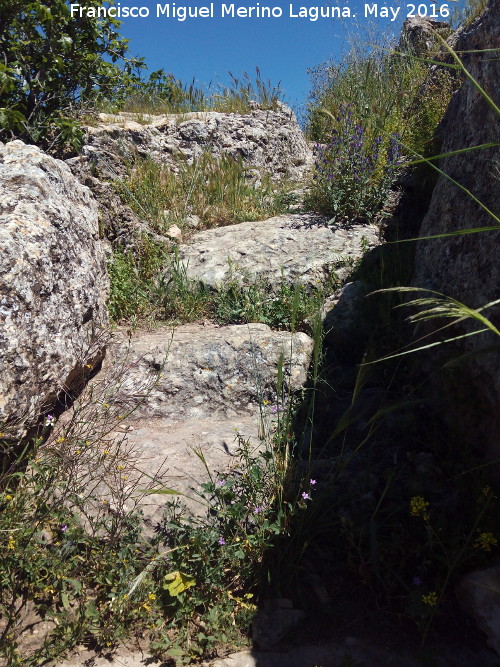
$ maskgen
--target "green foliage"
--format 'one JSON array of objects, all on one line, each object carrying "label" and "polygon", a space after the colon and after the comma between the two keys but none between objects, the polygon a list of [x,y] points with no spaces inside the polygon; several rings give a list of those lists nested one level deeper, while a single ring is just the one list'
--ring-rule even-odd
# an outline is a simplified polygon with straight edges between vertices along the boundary
[{"label": "green foliage", "polygon": [[[348,105],[356,121],[365,128],[367,139],[372,140],[377,136],[389,137],[393,133],[397,133],[404,145],[420,154],[425,154],[428,142],[432,141],[435,129],[447,105],[456,84],[447,72],[439,72],[439,80],[429,80],[428,64],[413,56],[409,46],[402,56],[390,52],[392,45],[387,41],[367,52],[365,45],[355,43],[339,63],[329,62],[311,69],[312,85],[308,110],[308,132],[312,140],[328,143],[331,132],[337,128],[337,120],[342,105]],[[425,96],[425,105],[421,97]]]},{"label": "green foliage", "polygon": [[401,150],[398,134],[392,134],[386,141],[382,135],[367,140],[366,128],[356,120],[349,105],[341,105],[338,116],[335,120],[336,127],[328,144],[324,146],[317,144],[315,149],[316,159],[312,185],[305,203],[314,209],[331,216],[331,222],[363,220],[371,220],[377,215],[393,181],[398,167],[397,163]]},{"label": "green foliage", "polygon": [[[126,442],[109,435],[119,422],[118,407],[112,401],[113,388],[102,386],[100,395],[92,394],[87,402],[76,407],[61,426],[53,415],[48,415],[41,426],[41,437],[20,452],[6,431],[0,435],[1,460],[9,463],[0,476],[0,615],[0,655],[6,659],[6,664],[32,667],[63,656],[76,645],[86,642],[105,650],[125,639],[142,622],[144,598],[125,608],[116,604],[137,574],[155,554],[155,550],[141,539],[140,514],[126,509],[126,503],[133,503],[128,479],[133,472],[133,456]],[[39,624],[42,618],[46,624],[45,630],[26,641],[32,623]]]},{"label": "green foliage", "polygon": [[372,219],[377,213],[395,177],[397,159],[402,157],[401,148],[395,149],[395,138],[407,154],[430,155],[435,149],[435,132],[457,83],[455,78],[444,68],[429,76],[428,64],[413,55],[409,46],[403,53],[389,53],[388,43],[369,51],[355,43],[349,53],[338,63],[327,63],[311,70],[312,88],[308,110],[308,134],[318,142],[314,178],[309,197],[309,206],[333,216],[334,220]]},{"label": "green foliage", "polygon": [[228,85],[219,84],[202,87],[193,81],[188,85],[183,84],[171,74],[167,74],[163,69],[151,73],[149,79],[144,81],[139,77],[130,80],[100,105],[101,110],[112,113],[120,111],[144,114],[165,114],[210,111],[248,113],[257,108],[265,110],[276,110],[282,97],[282,92],[279,86],[273,86],[269,80],[263,80],[259,68],[256,68],[256,74],[253,78],[245,72],[240,79],[229,72],[230,81]]},{"label": "green foliage", "polygon": [[[65,0],[29,0],[3,0],[0,4],[0,126],[0,140],[14,136],[49,147],[65,145],[76,151],[80,146],[82,135],[72,115],[75,109],[94,102],[98,96],[110,93],[140,61],[126,60],[127,42],[118,33],[119,22],[110,18],[71,17],[69,5]],[[101,7],[99,0],[88,0],[87,7]],[[126,63],[125,72],[120,69],[117,63]]]},{"label": "green foliage", "polygon": [[239,324],[251,322],[261,322],[277,329],[309,329],[308,323],[322,303],[325,291],[333,291],[337,279],[332,275],[328,284],[309,291],[281,280],[271,286],[267,281],[249,276],[230,275],[218,290],[212,290],[187,276],[186,266],[179,260],[178,252],[168,253],[162,245],[143,239],[138,252],[116,250],[108,266],[111,283],[110,297],[108,306],[111,317],[116,321],[124,320],[135,323],[141,320],[159,320],[174,323],[188,323],[209,317],[221,324]]},{"label": "green foliage", "polygon": [[137,242],[136,250],[117,250],[108,264],[108,271],[110,278],[110,296],[108,302],[108,308],[111,318],[116,321],[124,319],[145,317],[150,314],[152,307],[152,295],[156,289],[157,281],[163,270],[168,260],[167,250],[161,245],[144,236]]},{"label": "green foliage", "polygon": [[129,177],[122,182],[118,181],[116,186],[125,201],[142,217],[146,218],[156,232],[163,233],[171,224],[176,223],[182,228],[187,215],[194,214],[200,217],[204,227],[209,227],[267,218],[285,212],[288,203],[283,195],[286,186],[273,185],[266,173],[262,175],[259,183],[251,182],[249,170],[245,166],[241,158],[235,159],[225,154],[217,158],[207,151],[190,164],[185,159],[179,158],[175,172],[168,168],[151,160],[137,160],[131,168]]}]

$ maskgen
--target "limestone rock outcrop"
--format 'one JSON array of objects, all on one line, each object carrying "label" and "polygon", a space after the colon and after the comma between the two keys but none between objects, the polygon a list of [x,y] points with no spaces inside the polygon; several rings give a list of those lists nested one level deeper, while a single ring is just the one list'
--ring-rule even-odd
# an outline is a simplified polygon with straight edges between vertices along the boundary
[{"label": "limestone rock outcrop", "polygon": [[[283,397],[276,397],[278,367],[282,358],[285,395],[296,390],[305,383],[314,342],[304,333],[274,332],[265,324],[223,326],[181,325],[175,329],[161,328],[152,332],[138,332],[128,340],[122,331],[113,342],[102,370],[91,382],[79,401],[85,404],[88,396],[109,396],[110,411],[122,414],[119,426],[135,456],[135,474],[161,474],[162,484],[188,496],[182,500],[195,511],[203,507],[189,502],[188,498],[194,495],[191,489],[207,479],[207,471],[194,450],[201,451],[211,472],[225,470],[233,464],[240,436],[251,443],[252,449],[261,446],[263,437],[283,405]],[[153,494],[140,501],[148,532],[161,519],[165,496]],[[137,481],[132,475],[127,483],[133,488]]]},{"label": "limestone rock outcrop", "polygon": [[98,233],[97,205],[89,190],[78,182],[64,163],[45,154],[39,148],[15,141],[0,147],[0,420],[6,420],[16,435],[20,435],[34,424],[43,410],[50,410],[60,390],[72,390],[79,382],[87,364],[94,365],[103,357],[104,343],[98,334],[108,322],[106,302],[108,287],[104,252]]},{"label": "limestone rock outcrop", "polygon": [[247,275],[274,283],[279,281],[298,282],[306,286],[319,285],[334,272],[341,281],[349,275],[354,261],[360,258],[365,250],[381,243],[376,225],[329,225],[326,218],[313,214],[288,214],[256,222],[246,222],[226,227],[216,228],[196,233],[188,244],[180,246],[180,256],[187,267],[187,275],[212,287],[220,285],[230,277],[235,278],[242,275]]},{"label": "limestone rock outcrop", "polygon": [[123,174],[125,161],[133,159],[137,154],[168,165],[175,170],[177,159],[181,155],[190,162],[206,150],[218,158],[225,154],[242,159],[247,167],[268,172],[275,178],[290,177],[298,180],[312,164],[312,154],[292,111],[281,103],[276,110],[263,110],[256,108],[247,114],[225,113],[213,111],[159,116],[141,116],[123,113],[118,115],[100,114],[98,124],[94,127],[88,127],[83,154],[93,160],[98,171],[104,173]]},{"label": "limestone rock outcrop", "polygon": [[[479,308],[500,297],[500,269],[498,258],[500,231],[451,236],[421,241],[417,247],[413,285],[432,289],[455,298],[473,308]],[[497,342],[495,334],[474,335],[462,340],[456,354],[471,353],[467,363],[460,366],[460,390],[450,382],[447,405],[452,420],[461,425],[461,434],[477,442],[483,442],[491,458],[498,458],[500,437],[500,356],[498,351],[486,351]],[[500,118],[472,83],[467,79],[452,99],[441,125],[442,153],[500,140]],[[440,176],[433,193],[429,209],[420,228],[420,236],[424,237],[495,225],[494,219],[467,194],[444,176]],[[498,103],[498,82],[500,74],[500,61],[473,50],[498,47],[500,30],[500,0],[491,0],[485,13],[460,35],[455,49],[460,51],[466,67],[479,83]],[[447,157],[440,162],[440,168],[472,193],[484,205],[498,215],[500,208],[500,190],[498,183],[500,152],[498,146]],[[487,310],[484,314],[498,324],[499,306]],[[461,333],[471,331],[472,324],[466,324]]]}]

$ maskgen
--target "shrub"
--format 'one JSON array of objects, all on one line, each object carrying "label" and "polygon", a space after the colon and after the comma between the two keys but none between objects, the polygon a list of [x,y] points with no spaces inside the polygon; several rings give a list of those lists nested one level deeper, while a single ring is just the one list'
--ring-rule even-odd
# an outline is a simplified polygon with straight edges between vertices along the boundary
[{"label": "shrub", "polygon": [[311,207],[332,217],[332,221],[346,220],[351,222],[357,219],[370,220],[376,215],[394,179],[401,150],[397,134],[392,134],[387,142],[383,136],[368,138],[366,128],[356,120],[349,105],[341,105],[330,141],[326,146],[316,144],[316,157],[313,183],[306,201]]},{"label": "shrub", "polygon": [[[98,96],[113,91],[119,79],[124,79],[139,62],[135,59],[126,59],[127,41],[118,34],[119,21],[109,18],[72,17],[68,3],[63,0],[40,1],[14,0],[0,4],[0,141],[15,135],[31,143],[40,143],[45,146],[68,143],[74,149],[78,148],[83,138],[77,123],[70,118],[75,108],[95,101]],[[97,8],[101,3],[96,0],[90,0],[85,5]],[[125,72],[118,67],[119,61],[125,65]]]}]

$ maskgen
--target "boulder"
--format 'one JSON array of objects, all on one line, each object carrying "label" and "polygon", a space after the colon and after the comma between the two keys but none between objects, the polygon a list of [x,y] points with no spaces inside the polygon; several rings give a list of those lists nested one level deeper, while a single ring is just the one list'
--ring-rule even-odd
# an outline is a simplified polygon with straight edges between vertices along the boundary
[{"label": "boulder", "polygon": [[59,392],[77,390],[85,373],[103,357],[105,348],[104,337],[99,335],[108,322],[106,303],[108,287],[104,250],[99,239],[97,205],[88,188],[80,184],[64,163],[49,156],[36,147],[15,141],[0,146],[0,189],[2,196],[0,203],[0,419],[11,425],[12,432],[17,438],[35,424],[42,411],[52,410]]},{"label": "boulder", "polygon": [[[253,446],[261,447],[278,412],[276,395],[278,367],[282,358],[285,387],[292,393],[305,383],[314,342],[304,333],[274,332],[265,324],[220,326],[185,325],[172,329],[161,328],[152,332],[139,332],[127,339],[125,332],[119,333],[112,344],[102,371],[93,379],[75,406],[88,405],[79,415],[79,422],[85,421],[85,409],[93,416],[106,402],[106,422],[111,423],[118,414],[117,436],[126,440],[135,472],[127,480],[125,495],[130,495],[138,484],[138,475],[148,474],[149,479],[140,483],[138,488],[166,486],[186,495],[183,500],[195,512],[205,508],[194,501],[192,489],[208,479],[206,467],[195,451],[201,451],[210,471],[223,471],[234,464],[241,437]],[[165,495],[153,494],[138,500],[144,514],[146,534],[161,520]],[[101,484],[99,496],[104,498],[108,492]]]},{"label": "boulder", "polygon": [[291,283],[298,282],[306,286],[318,286],[334,273],[342,281],[351,273],[353,263],[361,257],[366,249],[380,244],[378,229],[375,225],[329,225],[327,218],[309,213],[277,216],[264,221],[242,223],[225,227],[215,228],[194,234],[189,244],[180,246],[180,257],[187,266],[187,276],[213,287],[223,284],[229,277],[248,276],[274,283],[283,279]]},{"label": "boulder", "polygon": [[[497,299],[500,293],[500,266],[498,260],[500,232],[496,230],[420,241],[417,247],[413,285],[434,290],[455,298],[472,308],[479,308]],[[436,395],[446,397],[446,411],[461,437],[473,443],[481,442],[486,456],[497,460],[500,455],[500,412],[500,354],[492,348],[498,341],[496,334],[488,333],[464,338],[452,353],[456,357],[468,353],[467,362],[460,365],[459,376],[450,378],[437,388]],[[499,117],[470,80],[465,80],[459,91],[454,95],[442,121],[440,132],[442,139],[441,154],[500,140]],[[494,219],[469,195],[444,176],[440,176],[434,190],[428,211],[421,225],[420,236],[424,237],[495,225]],[[500,74],[500,60],[473,51],[498,46],[498,35],[500,31],[500,0],[491,0],[484,14],[460,34],[455,48],[460,51],[466,68],[485,90],[495,98]],[[498,146],[455,155],[442,159],[439,166],[448,175],[470,191],[484,205],[497,214],[500,209],[500,191],[498,184],[500,154]],[[482,327],[469,321],[461,329],[455,328],[450,337]],[[498,306],[483,312],[497,324],[500,310]],[[434,367],[446,358],[428,355]]]},{"label": "boulder", "polygon": [[312,165],[312,154],[292,111],[283,104],[279,104],[276,110],[262,110],[257,108],[246,114],[211,112],[203,112],[146,117],[146,122],[136,114],[122,114],[116,115],[100,114],[96,127],[88,127],[83,154],[92,159],[98,172],[104,177],[111,174],[115,177],[123,174],[126,161],[132,160],[138,155],[169,165],[175,170],[178,157],[182,154],[190,163],[205,151],[210,151],[216,158],[226,154],[237,158],[241,157],[247,167],[267,172],[277,179],[287,176],[299,180]]}]

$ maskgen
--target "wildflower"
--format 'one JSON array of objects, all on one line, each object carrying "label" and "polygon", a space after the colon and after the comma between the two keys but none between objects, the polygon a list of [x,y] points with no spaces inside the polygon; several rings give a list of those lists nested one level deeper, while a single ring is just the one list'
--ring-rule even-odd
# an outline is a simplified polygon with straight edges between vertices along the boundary
[{"label": "wildflower", "polygon": [[415,586],[419,586],[423,583],[422,582],[420,578],[421,577],[415,576],[412,581],[412,584]]},{"label": "wildflower", "polygon": [[148,599],[152,601],[156,600],[156,595],[154,593],[151,593],[148,595]]},{"label": "wildflower", "polygon": [[128,597],[127,593],[126,595],[125,593],[123,596],[123,599],[127,599]]},{"label": "wildflower", "polygon": [[311,486],[313,486],[317,484],[317,481],[314,479],[310,479],[309,482]]},{"label": "wildflower", "polygon": [[474,547],[481,549],[484,551],[490,552],[498,543],[497,539],[494,536],[491,532],[482,532],[479,536],[474,543]]},{"label": "wildflower", "polygon": [[68,530],[68,526],[65,524],[61,524],[59,529],[61,530],[59,531],[66,532]]},{"label": "wildflower", "polygon": [[438,601],[438,597],[436,592],[432,591],[426,595],[422,595],[422,601],[427,605],[432,607],[437,605]]},{"label": "wildflower", "polygon": [[414,496],[410,501],[410,514],[415,517],[422,517],[425,521],[429,521],[429,515],[428,511],[429,503],[425,501],[423,497],[418,496]]},{"label": "wildflower", "polygon": [[52,415],[47,415],[45,422],[45,426],[50,427],[55,425],[56,418]]},{"label": "wildflower", "polygon": [[60,443],[64,442],[65,438],[61,436],[62,437],[57,438],[56,442],[59,443]]},{"label": "wildflower", "polygon": [[14,550],[15,548],[15,541],[13,537],[11,535],[9,538],[8,545],[8,549],[10,550]]},{"label": "wildflower", "polygon": [[256,506],[253,511],[254,514],[258,514],[262,512],[263,508],[260,506]]},{"label": "wildflower", "polygon": [[122,465],[118,465],[117,467],[117,471],[118,470],[120,471],[124,469],[124,466]]},{"label": "wildflower", "polygon": [[218,544],[222,546],[223,545],[225,545],[225,539],[222,537],[221,536],[218,540]]},{"label": "wildflower", "polygon": [[105,456],[110,454],[109,450],[105,449],[103,452],[103,453]]},{"label": "wildflower", "polygon": [[8,501],[12,500],[12,496],[9,494],[8,493],[5,497],[6,500]]},{"label": "wildflower", "polygon": [[302,499],[305,500],[311,500],[311,496],[306,492],[302,492]]},{"label": "wildflower", "polygon": [[220,487],[222,487],[226,485],[226,480],[222,479],[218,479],[217,481],[217,485]]}]

